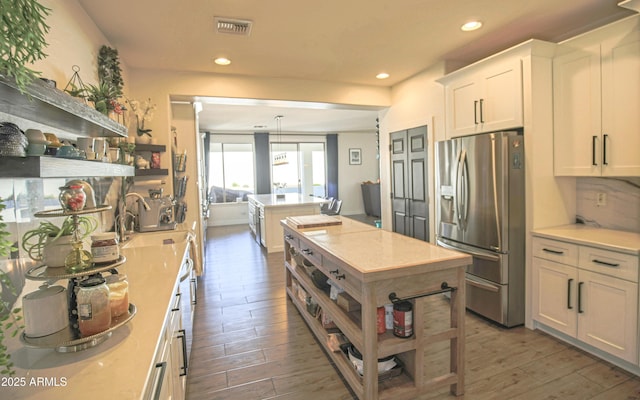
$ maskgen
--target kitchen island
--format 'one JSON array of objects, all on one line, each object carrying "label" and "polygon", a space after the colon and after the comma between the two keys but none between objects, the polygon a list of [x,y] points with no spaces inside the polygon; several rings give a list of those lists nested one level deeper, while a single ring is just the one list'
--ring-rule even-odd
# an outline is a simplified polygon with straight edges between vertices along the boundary
[{"label": "kitchen island", "polygon": [[321,205],[328,201],[319,197],[306,196],[296,193],[287,193],[285,194],[268,194],[248,195],[249,219],[249,225],[256,238],[257,242],[265,247],[268,253],[282,251],[284,248],[282,240],[282,229],[278,221],[290,216],[319,214]]},{"label": "kitchen island", "polygon": [[[179,294],[184,268],[184,262],[189,253],[189,233],[182,231],[137,234],[121,251],[126,258],[125,264],[117,269],[119,273],[126,274],[129,284],[129,301],[137,307],[137,313],[129,323],[114,331],[111,337],[95,347],[72,353],[59,353],[52,349],[31,348],[26,346],[16,337],[5,340],[16,372],[13,377],[2,376],[0,391],[2,398],[43,400],[74,399],[152,399],[157,392],[161,398],[181,398],[180,393],[184,393],[185,377],[176,377],[171,388],[169,377],[177,376],[183,360],[174,360],[172,371],[168,368],[162,381],[157,367],[159,355],[168,356],[167,343],[176,344],[173,354],[180,354],[182,344],[169,328],[169,322],[179,325],[182,321],[174,310],[179,309],[190,296],[186,293]],[[28,281],[23,294],[36,290],[42,282]],[[64,287],[67,282],[57,282]]]},{"label": "kitchen island", "polygon": [[[287,294],[346,381],[360,399],[413,399],[435,387],[450,385],[451,392],[456,395],[464,394],[464,331],[465,267],[472,262],[470,256],[398,234],[382,230],[347,218],[326,216],[326,222],[317,217],[308,220],[318,226],[303,228],[305,217],[296,217],[281,221],[284,230],[286,285]],[[377,326],[377,309],[393,302],[389,299],[393,293],[401,301],[409,301],[413,311],[413,333],[407,338],[396,337],[390,329],[378,335]],[[432,295],[441,295],[445,292],[450,293],[450,321],[443,330],[425,334],[424,329],[429,323],[425,318],[425,300]],[[308,266],[309,262],[358,303],[347,311],[317,286]],[[449,342],[449,370],[438,376],[428,376],[430,360],[426,347],[438,342]],[[336,351],[329,343],[333,334],[331,321],[363,357],[363,375],[357,372],[343,349]],[[389,371],[384,381],[379,382],[377,360],[394,355],[403,367]],[[313,314],[313,303],[322,309],[320,318]]]}]

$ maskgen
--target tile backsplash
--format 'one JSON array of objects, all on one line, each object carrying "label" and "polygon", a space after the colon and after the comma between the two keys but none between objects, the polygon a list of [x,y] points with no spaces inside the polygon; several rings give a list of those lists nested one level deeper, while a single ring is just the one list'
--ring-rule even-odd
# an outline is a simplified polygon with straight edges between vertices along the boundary
[{"label": "tile backsplash", "polygon": [[[576,193],[576,219],[586,224],[603,228],[635,232],[640,233],[640,178],[577,178]],[[606,205],[597,205],[598,194],[604,194]]]}]

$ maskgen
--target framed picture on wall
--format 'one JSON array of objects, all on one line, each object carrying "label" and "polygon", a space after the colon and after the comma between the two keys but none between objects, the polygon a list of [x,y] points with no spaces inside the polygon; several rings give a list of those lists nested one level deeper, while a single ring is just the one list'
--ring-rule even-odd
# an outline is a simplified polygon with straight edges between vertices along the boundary
[{"label": "framed picture on wall", "polygon": [[361,149],[359,148],[350,148],[349,151],[349,164],[352,165],[359,165],[362,163],[361,156]]}]

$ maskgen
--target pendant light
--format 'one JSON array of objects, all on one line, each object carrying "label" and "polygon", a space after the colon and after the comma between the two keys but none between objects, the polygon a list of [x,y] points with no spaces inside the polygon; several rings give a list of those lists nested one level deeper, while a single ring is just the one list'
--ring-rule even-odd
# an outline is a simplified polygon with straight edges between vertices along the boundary
[{"label": "pendant light", "polygon": [[[289,164],[288,163],[287,156],[286,152],[280,152],[282,153],[274,154],[273,166]],[[281,138],[282,134],[281,127],[281,120],[283,117],[283,115],[277,115],[273,118],[276,120],[277,132],[277,138],[278,144],[281,144]]]}]

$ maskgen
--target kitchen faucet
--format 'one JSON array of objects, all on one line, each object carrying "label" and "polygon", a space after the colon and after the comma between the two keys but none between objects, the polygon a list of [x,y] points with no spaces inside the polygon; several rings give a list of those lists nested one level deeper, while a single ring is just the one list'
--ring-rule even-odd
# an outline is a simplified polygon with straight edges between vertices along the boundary
[{"label": "kitchen faucet", "polygon": [[141,195],[135,192],[131,192],[126,194],[119,204],[119,214],[115,222],[115,228],[120,238],[121,243],[126,241],[130,238],[127,235],[126,224],[126,220],[127,214],[132,214],[126,208],[126,199],[129,197],[136,197],[142,204],[145,210],[149,211],[151,208],[149,205]]}]

